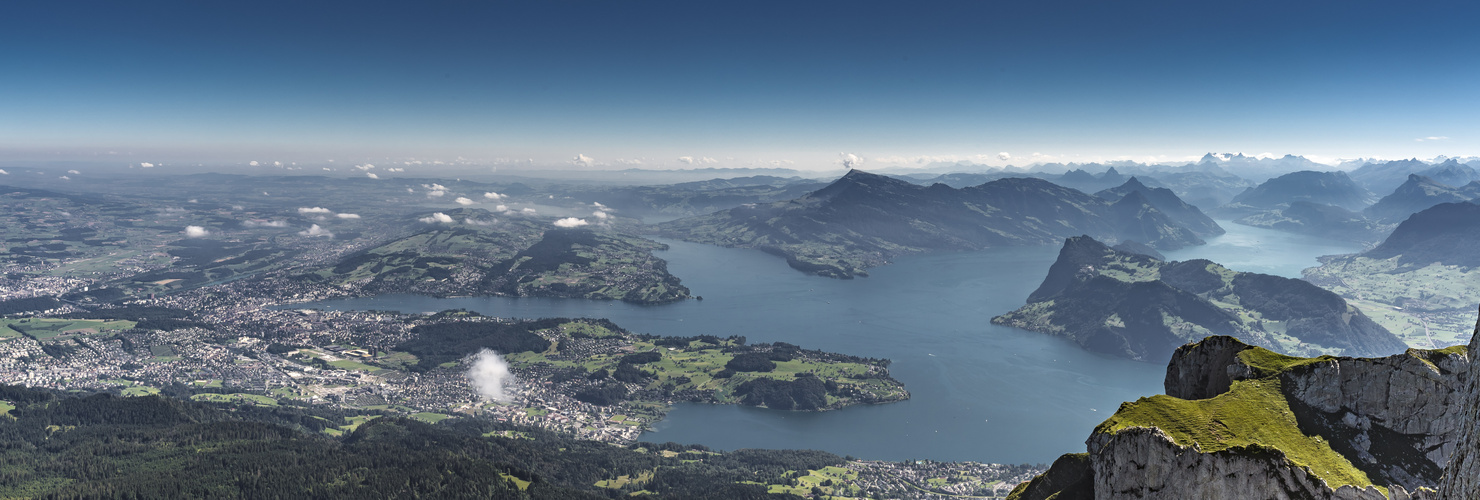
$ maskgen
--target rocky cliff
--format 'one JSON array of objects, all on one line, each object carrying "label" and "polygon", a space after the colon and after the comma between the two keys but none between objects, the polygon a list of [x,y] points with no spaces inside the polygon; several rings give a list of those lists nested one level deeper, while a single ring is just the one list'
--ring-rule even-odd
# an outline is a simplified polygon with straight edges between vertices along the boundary
[{"label": "rocky cliff", "polygon": [[[1457,441],[1440,488],[1440,498],[1459,500],[1480,498],[1480,377],[1469,377],[1463,389],[1458,415],[1461,425]],[[1471,353],[1480,348],[1480,321],[1478,321],[1469,345]]]},{"label": "rocky cliff", "polygon": [[1116,414],[1097,427],[1087,441],[1087,456],[1055,464],[1046,475],[1053,480],[1020,485],[1009,498],[1022,500],[1054,497],[1053,485],[1093,484],[1091,498],[1316,499],[1480,499],[1480,377],[1469,377],[1475,344],[1435,350],[1415,350],[1380,358],[1321,357],[1305,358],[1286,356],[1227,337],[1211,337],[1178,349],[1168,367],[1164,394],[1123,404]]}]

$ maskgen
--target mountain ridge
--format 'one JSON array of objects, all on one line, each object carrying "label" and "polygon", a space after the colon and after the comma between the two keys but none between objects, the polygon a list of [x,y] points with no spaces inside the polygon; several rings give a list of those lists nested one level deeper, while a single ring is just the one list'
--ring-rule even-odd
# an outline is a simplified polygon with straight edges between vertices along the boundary
[{"label": "mountain ridge", "polygon": [[696,242],[758,249],[783,256],[793,268],[827,277],[849,278],[901,256],[928,252],[977,250],[1005,246],[1048,244],[1075,234],[1092,234],[1112,240],[1135,239],[1154,248],[1171,249],[1204,243],[1194,232],[1176,223],[1143,199],[1114,203],[1037,178],[1007,178],[958,189],[940,183],[924,186],[855,169],[823,188],[796,199],[768,204],[751,204],[703,216],[681,219],[655,225],[658,234]]}]

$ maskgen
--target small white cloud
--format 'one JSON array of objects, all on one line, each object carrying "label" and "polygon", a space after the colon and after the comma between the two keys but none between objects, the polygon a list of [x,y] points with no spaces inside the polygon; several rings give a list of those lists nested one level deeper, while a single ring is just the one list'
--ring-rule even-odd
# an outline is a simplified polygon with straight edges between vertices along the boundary
[{"label": "small white cloud", "polygon": [[371,164],[365,164],[363,165],[357,165],[354,167],[363,171],[368,171],[368,170],[376,168],[375,165]]},{"label": "small white cloud", "polygon": [[300,207],[296,210],[301,214],[323,214],[332,213],[332,211],[326,208],[320,207]]},{"label": "small white cloud", "polygon": [[852,169],[861,166],[864,162],[864,158],[852,153],[840,153],[840,163],[846,168]]},{"label": "small white cloud", "polygon": [[440,197],[445,195],[447,191],[441,190],[435,190],[427,193],[427,197]]},{"label": "small white cloud", "polygon": [[340,213],[335,216],[341,219],[360,219],[361,217],[360,215],[352,213]]},{"label": "small white cloud", "polygon": [[465,218],[464,223],[470,225],[482,226],[486,226],[491,225],[497,222],[497,219],[483,220],[479,220],[471,218]]},{"label": "small white cloud", "polygon": [[1427,137],[1419,138],[1415,139],[1416,142],[1437,141],[1441,141],[1450,139],[1446,136],[1429,136]]},{"label": "small white cloud", "polygon": [[332,169],[327,167],[321,167],[323,171],[332,171]]},{"label": "small white cloud", "polygon": [[509,211],[509,207],[508,206],[503,204],[498,204],[495,208],[496,211],[505,212]]},{"label": "small white cloud", "polygon": [[608,213],[599,210],[592,213],[592,215],[600,219],[604,220],[610,217]]},{"label": "small white cloud", "polygon": [[425,189],[429,190],[444,191],[448,188],[439,184],[433,183],[435,184],[422,184],[421,186]]},{"label": "small white cloud", "polygon": [[374,173],[366,172],[366,176],[371,179],[379,179],[378,175]]},{"label": "small white cloud", "polygon": [[457,197],[454,201],[459,204],[465,206],[471,205],[477,203],[473,200],[465,197]]},{"label": "small white cloud", "polygon": [[259,166],[259,162],[254,160],[253,161],[249,161],[249,166]]},{"label": "small white cloud", "polygon": [[302,236],[313,237],[324,237],[333,238],[334,234],[328,230],[323,228],[317,224],[313,224],[309,229],[297,233]]},{"label": "small white cloud", "polygon": [[4,169],[0,169],[0,175],[10,175],[9,172],[5,171]]},{"label": "small white cloud", "polygon": [[444,213],[438,212],[430,215],[430,216],[417,219],[421,222],[430,224],[437,223],[453,223],[453,218]]},{"label": "small white cloud", "polygon": [[155,164],[146,162],[143,162],[139,164],[141,168],[152,168],[156,165]]},{"label": "small white cloud", "polygon": [[63,180],[70,180],[72,179],[68,176],[65,175],[58,177]]},{"label": "small white cloud", "polygon": [[497,201],[502,199],[507,196],[494,192],[487,192],[482,195],[486,199]]},{"label": "small white cloud", "polygon": [[189,199],[188,202],[194,204],[194,203],[198,203],[198,199]]},{"label": "small white cloud", "polygon": [[493,401],[508,401],[513,399],[506,388],[516,383],[515,377],[511,374],[507,363],[495,352],[487,349],[483,349],[473,357],[465,375],[476,392],[486,400]]},{"label": "small white cloud", "polygon": [[519,211],[523,214],[528,215],[534,215],[538,212],[535,209],[531,208],[524,208]]},{"label": "small white cloud", "polygon": [[594,159],[583,154],[579,154],[571,160],[571,163],[577,166],[589,167],[594,166],[596,162]]},{"label": "small white cloud", "polygon": [[998,160],[1007,161],[1011,159],[1011,155],[1009,153],[1005,152],[999,152],[997,155]]},{"label": "small white cloud", "polygon": [[393,167],[391,168],[387,168],[386,171],[396,173],[403,172],[406,170],[403,168]]},{"label": "small white cloud", "polygon": [[553,223],[558,227],[565,228],[573,228],[588,225],[588,222],[583,219],[572,217],[557,220]]},{"label": "small white cloud", "polygon": [[199,226],[195,226],[187,226],[184,231],[183,231],[187,238],[194,238],[205,237],[211,233],[203,227]]},{"label": "small white cloud", "polygon": [[68,174],[75,175],[79,175],[80,173],[80,171],[73,169],[75,170],[68,170]]},{"label": "small white cloud", "polygon": [[283,163],[280,161],[274,161],[273,164],[274,166],[281,167],[283,166]]},{"label": "small white cloud", "polygon": [[282,220],[274,221],[260,221],[248,220],[243,223],[244,226],[249,227],[272,227],[276,228],[287,227],[287,222]]}]

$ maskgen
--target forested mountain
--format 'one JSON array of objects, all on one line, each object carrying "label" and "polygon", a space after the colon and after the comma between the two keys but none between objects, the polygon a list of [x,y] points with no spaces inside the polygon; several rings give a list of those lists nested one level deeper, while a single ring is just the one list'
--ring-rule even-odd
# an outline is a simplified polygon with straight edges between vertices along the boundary
[{"label": "forested mountain", "polygon": [[768,495],[766,483],[786,483],[789,473],[842,465],[845,459],[822,451],[742,450],[719,455],[699,446],[641,443],[625,447],[568,438],[539,430],[510,427],[486,420],[462,419],[435,425],[389,416],[369,420],[338,440],[316,432],[325,426],[344,424],[345,416],[330,409],[229,407],[156,396],[122,398],[105,394],[83,397],[0,385],[0,399],[10,411],[0,417],[0,497],[219,498],[416,498],[594,499],[643,491],[661,498],[800,498],[789,494]]},{"label": "forested mountain", "polygon": [[1091,238],[1082,236],[1068,239],[1041,286],[1030,295],[1024,307],[992,319],[994,323],[1065,337],[1090,350],[1151,362],[1167,359],[1177,346],[1211,335],[1227,335],[1283,353],[1317,354],[1384,355],[1402,351],[1407,345],[1335,294],[1300,280],[1268,275],[1233,271],[1206,260],[1164,262],[1147,256],[1115,250]]}]

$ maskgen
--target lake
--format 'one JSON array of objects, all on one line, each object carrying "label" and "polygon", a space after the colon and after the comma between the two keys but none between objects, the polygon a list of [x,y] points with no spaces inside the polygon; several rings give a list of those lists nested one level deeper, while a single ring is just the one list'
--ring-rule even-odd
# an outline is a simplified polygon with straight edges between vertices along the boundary
[{"label": "lake", "polygon": [[[371,309],[422,312],[461,308],[499,317],[605,317],[632,331],[665,335],[743,335],[751,342],[786,341],[803,347],[893,360],[891,371],[913,394],[909,401],[816,413],[777,411],[729,405],[680,404],[641,438],[645,441],[699,443],[717,449],[758,448],[810,448],[869,459],[969,460],[1002,463],[1047,463],[1063,453],[1084,451],[1084,440],[1095,426],[1113,413],[1121,402],[1161,393],[1165,366],[1094,355],[1055,337],[989,324],[992,317],[1021,306],[1057,256],[1058,247],[1031,247],[909,257],[871,271],[871,277],[843,281],[806,275],[788,268],[783,259],[752,250],[732,249],[665,240],[672,248],[660,254],[694,294],[705,298],[657,307],[576,299],[481,297],[440,299],[406,294],[339,300],[293,306],[340,310]],[[1202,246],[1166,253],[1170,259],[1207,258],[1235,269],[1296,277],[1320,255],[1359,251],[1354,245],[1220,222],[1229,232]]]}]

